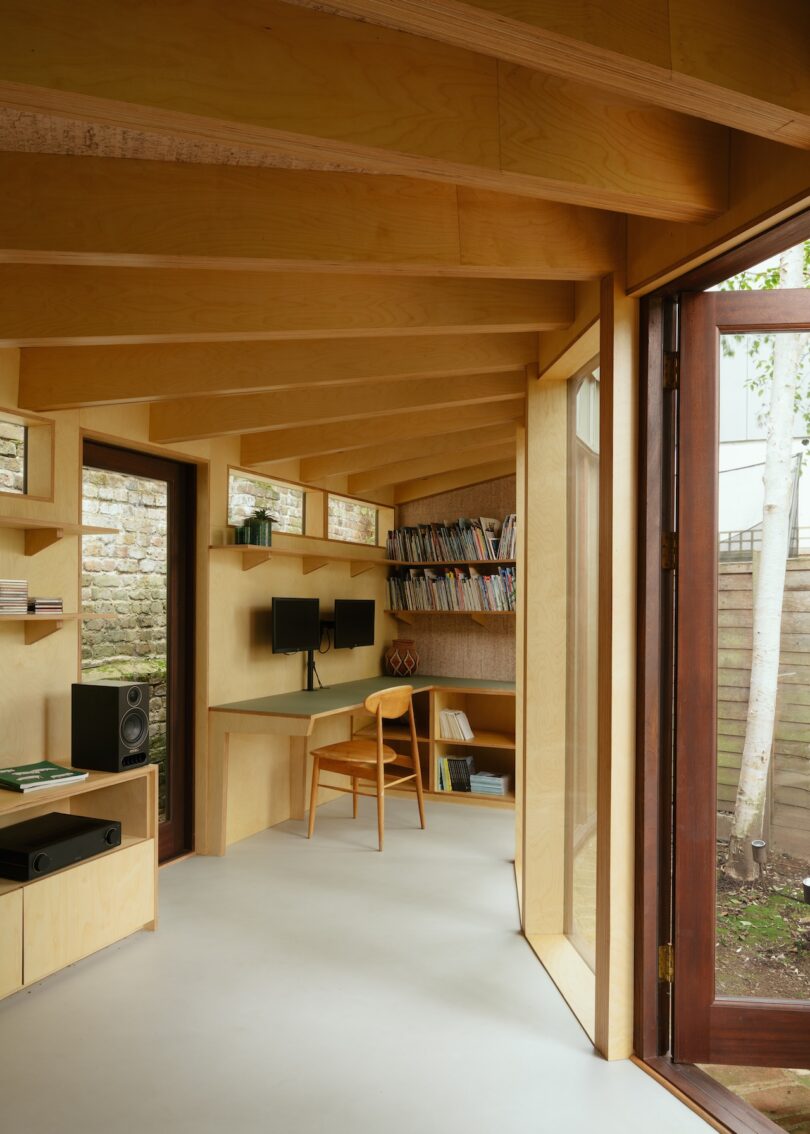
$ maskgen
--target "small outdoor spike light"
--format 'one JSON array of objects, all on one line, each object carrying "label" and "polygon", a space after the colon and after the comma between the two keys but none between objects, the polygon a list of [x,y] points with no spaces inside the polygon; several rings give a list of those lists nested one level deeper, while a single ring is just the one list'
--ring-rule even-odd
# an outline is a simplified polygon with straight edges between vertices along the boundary
[{"label": "small outdoor spike light", "polygon": [[810,905],[810,877],[803,878],[803,892],[804,902]]},{"label": "small outdoor spike light", "polygon": [[752,855],[754,860],[758,865],[763,866],[767,864],[767,844],[765,840],[760,839],[756,839],[751,842]]}]

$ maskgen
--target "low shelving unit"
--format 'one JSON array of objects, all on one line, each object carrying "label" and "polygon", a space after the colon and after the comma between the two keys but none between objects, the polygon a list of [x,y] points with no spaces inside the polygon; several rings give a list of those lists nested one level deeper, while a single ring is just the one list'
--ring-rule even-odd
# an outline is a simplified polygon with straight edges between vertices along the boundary
[{"label": "low shelving unit", "polygon": [[54,811],[122,822],[122,844],[94,857],[28,882],[0,879],[0,998],[7,996],[140,929],[157,928],[157,765],[151,765],[116,774],[91,772],[85,781],[30,793],[1,792],[0,797],[0,828]]},{"label": "low shelving unit", "polygon": [[[515,693],[509,689],[493,690],[444,687],[425,691],[415,691],[413,702],[425,794],[438,801],[511,809],[515,804]],[[510,790],[503,796],[456,791],[438,791],[437,758],[451,754],[455,749],[463,750],[465,755],[475,755],[477,769],[491,771],[510,776]],[[466,713],[475,735],[473,740],[463,741],[441,737],[439,728],[440,711],[447,708],[460,709]],[[409,753],[410,733],[408,728],[396,722],[385,723],[383,734],[385,742],[404,754]],[[353,718],[351,735],[367,739],[376,739],[376,726],[365,718]],[[409,784],[393,791],[398,794],[412,794],[415,789]]]}]

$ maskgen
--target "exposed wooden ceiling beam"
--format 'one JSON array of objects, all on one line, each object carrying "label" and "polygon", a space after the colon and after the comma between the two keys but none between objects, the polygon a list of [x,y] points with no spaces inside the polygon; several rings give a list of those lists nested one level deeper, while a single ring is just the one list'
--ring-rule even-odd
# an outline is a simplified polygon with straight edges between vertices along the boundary
[{"label": "exposed wooden ceiling beam", "polygon": [[405,459],[374,469],[350,475],[347,482],[347,490],[350,494],[358,496],[376,492],[380,488],[478,465],[485,465],[504,460],[515,460],[515,437],[510,441],[493,444],[469,450],[456,450],[448,447],[443,454]]},{"label": "exposed wooden ceiling beam", "polygon": [[441,409],[432,408],[401,413],[388,418],[357,418],[347,422],[246,434],[241,438],[241,462],[243,466],[264,465],[295,459],[312,458],[368,448],[370,438],[378,444],[401,444],[412,438],[447,437],[479,427],[522,422],[524,417],[524,402],[519,400],[494,402]]},{"label": "exposed wooden ceiling beam", "polygon": [[726,129],[693,118],[431,40],[270,0],[258,5],[239,0],[227,5],[168,5],[158,0],[84,0],[79,22],[72,0],[44,0],[33,10],[21,5],[0,7],[0,105],[24,111],[219,144],[243,145],[278,155],[283,164],[403,175],[674,220],[705,219],[723,210],[727,198]]},{"label": "exposed wooden ceiling beam", "polygon": [[393,495],[395,504],[401,504],[428,496],[437,495],[458,488],[480,483],[515,474],[516,462],[513,458],[485,464],[475,464],[459,470],[436,474],[401,483],[395,486]]},{"label": "exposed wooden ceiling beam", "polygon": [[73,267],[0,265],[0,346],[18,346],[293,339],[423,334],[517,332],[553,329],[569,324],[573,316],[573,284],[563,282],[520,280],[454,279],[196,271],[170,269]]},{"label": "exposed wooden ceiling beam", "polygon": [[[523,374],[510,373],[501,375],[470,376],[453,380],[384,381],[356,385],[280,391],[229,397],[185,399],[153,403],[150,408],[150,439],[155,442],[172,442],[232,434],[241,434],[308,424],[315,425],[361,418],[387,417],[408,410],[462,406],[502,400],[522,400],[525,396],[525,378]],[[368,421],[368,440],[375,440],[373,423]]]},{"label": "exposed wooden ceiling beam", "polygon": [[329,455],[311,458],[301,462],[300,476],[303,481],[316,483],[332,477],[379,469],[397,459],[404,460],[446,455],[450,451],[459,451],[482,448],[495,444],[515,442],[515,421],[454,433],[449,441],[445,435],[401,438],[402,444],[394,447],[390,444],[379,444]]},{"label": "exposed wooden ceiling beam", "polygon": [[0,152],[0,183],[3,187],[3,207],[0,211],[0,263],[22,263],[257,270],[574,279],[598,277],[616,268],[622,257],[623,220],[614,213],[399,177],[114,159]]},{"label": "exposed wooden ceiling beam", "polygon": [[[783,0],[768,9],[768,18],[764,20],[762,4],[754,0],[616,0],[604,5],[581,2],[558,3],[535,0],[479,0],[473,3],[445,0],[294,0],[297,5],[354,17],[488,55],[561,78],[571,79],[799,147],[810,148],[810,89],[806,51],[810,36],[810,6]],[[763,66],[764,59],[780,61],[775,66]]]},{"label": "exposed wooden ceiling beam", "polygon": [[40,347],[22,350],[19,389],[20,404],[30,409],[51,410],[86,407],[108,403],[154,401],[213,394],[238,394],[265,390],[367,382],[371,380],[437,378],[519,371],[537,358],[538,335],[528,333],[517,335],[434,335],[428,342],[416,337],[254,342],[151,344],[132,346]]}]

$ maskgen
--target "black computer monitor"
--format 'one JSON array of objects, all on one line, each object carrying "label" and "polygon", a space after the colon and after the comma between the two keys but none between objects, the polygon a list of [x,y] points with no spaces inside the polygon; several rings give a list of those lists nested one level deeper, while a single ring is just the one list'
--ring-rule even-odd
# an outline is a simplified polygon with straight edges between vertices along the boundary
[{"label": "black computer monitor", "polygon": [[274,598],[272,602],[272,649],[274,653],[288,653],[317,650],[320,644],[320,617],[319,600],[315,598]]},{"label": "black computer monitor", "polygon": [[374,644],[375,619],[375,600],[354,600],[336,599],[334,605],[334,648],[351,648],[359,646],[370,646]]}]

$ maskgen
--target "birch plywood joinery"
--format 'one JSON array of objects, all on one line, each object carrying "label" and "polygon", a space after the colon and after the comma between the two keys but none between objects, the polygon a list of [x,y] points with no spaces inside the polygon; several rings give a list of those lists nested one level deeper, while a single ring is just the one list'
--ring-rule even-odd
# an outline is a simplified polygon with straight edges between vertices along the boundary
[{"label": "birch plywood joinery", "polygon": [[85,781],[27,796],[4,793],[0,801],[0,828],[53,810],[122,822],[122,846],[25,884],[0,878],[0,997],[40,980],[54,972],[142,928],[154,929],[157,921],[157,769],[154,765],[121,774],[91,773]]},{"label": "birch plywood joinery", "polygon": [[[0,403],[40,421],[31,445],[54,450],[28,501],[2,495],[2,516],[78,522],[81,437],[89,435],[198,462],[197,760],[204,774],[208,704],[260,695],[270,681],[296,688],[296,662],[263,653],[250,613],[268,602],[269,579],[292,595],[377,595],[381,633],[396,629],[383,610],[384,573],[358,555],[291,555],[220,551],[227,467],[235,465],[304,483],[308,490],[367,495],[390,507],[520,473],[523,601],[519,614],[516,797],[521,908],[527,933],[558,934],[560,814],[549,803],[562,775],[565,613],[560,604],[565,563],[564,382],[602,338],[613,425],[605,434],[603,665],[610,671],[602,708],[604,812],[600,812],[601,937],[592,1031],[607,1055],[626,1054],[629,1018],[632,731],[634,361],[634,306],[623,293],[645,291],[810,205],[806,5],[776,0],[765,21],[755,0],[568,0],[413,0],[314,0],[183,4],[88,0],[78,17],[69,0],[45,0],[36,7],[7,3],[0,13]],[[9,738],[27,758],[68,743],[67,689],[77,675],[77,629],[66,628],[26,650],[18,627],[2,630],[20,687],[2,703]],[[305,807],[287,743],[246,734],[232,738],[230,813],[214,817],[221,838],[242,837]],[[75,586],[80,542],[64,538],[23,562],[43,590]],[[3,575],[21,574],[23,535],[3,538]],[[198,775],[196,806],[201,846],[208,837],[207,780]],[[367,676],[367,659],[338,659],[334,681]],[[546,956],[564,982],[576,968],[548,938]],[[458,618],[474,640],[487,632]]]}]

